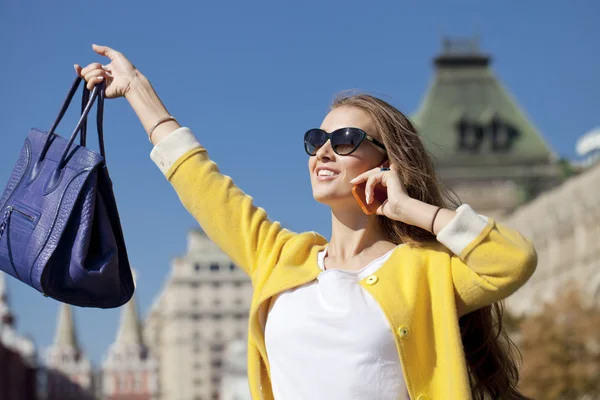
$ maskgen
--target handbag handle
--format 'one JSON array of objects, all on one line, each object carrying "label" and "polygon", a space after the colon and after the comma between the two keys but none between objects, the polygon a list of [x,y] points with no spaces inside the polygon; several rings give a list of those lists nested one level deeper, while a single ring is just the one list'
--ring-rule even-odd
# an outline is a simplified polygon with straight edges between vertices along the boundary
[{"label": "handbag handle", "polygon": [[[84,85],[83,87],[82,96],[81,109],[81,113],[82,115],[88,102],[90,97],[90,92],[86,85]],[[87,132],[87,117],[86,115],[86,119],[81,128],[80,141],[80,146],[84,147],[86,146]]]},{"label": "handbag handle", "polygon": [[[80,118],[73,132],[70,137],[58,163],[58,171],[64,167],[66,157],[79,131],[83,132],[80,138],[81,145],[85,146],[87,135],[87,116],[98,96],[97,117],[96,116],[100,151],[101,156],[106,160],[104,144],[103,131],[104,87],[104,82],[96,84],[90,96],[89,91],[85,86],[82,98],[82,110]],[[82,79],[79,75],[75,80],[66,98],[56,119],[47,135],[45,142],[37,162],[41,162],[45,156],[50,145],[52,136],[56,128],[61,121],[69,106],[73,98]],[[91,97],[88,102],[87,97]]]}]

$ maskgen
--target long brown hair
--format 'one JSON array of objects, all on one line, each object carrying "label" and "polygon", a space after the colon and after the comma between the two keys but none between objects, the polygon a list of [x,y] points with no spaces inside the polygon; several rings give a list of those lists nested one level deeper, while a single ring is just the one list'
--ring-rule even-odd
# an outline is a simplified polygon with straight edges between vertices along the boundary
[{"label": "long brown hair", "polygon": [[[424,147],[422,140],[414,126],[404,114],[388,103],[371,95],[360,93],[346,92],[336,96],[330,109],[346,106],[356,107],[368,113],[371,117],[378,135],[386,147],[390,163],[398,165],[398,171],[408,193],[411,197],[432,205],[455,209],[459,204],[459,200],[439,179],[435,171],[432,159]],[[502,327],[503,303],[498,302],[462,316],[459,320],[460,331],[471,382],[472,395],[474,400],[497,399],[529,399],[517,390],[519,376],[516,359],[520,354],[515,345]],[[423,229],[379,216],[379,222],[393,243],[406,243],[412,246],[420,246],[435,239],[431,233]]]}]

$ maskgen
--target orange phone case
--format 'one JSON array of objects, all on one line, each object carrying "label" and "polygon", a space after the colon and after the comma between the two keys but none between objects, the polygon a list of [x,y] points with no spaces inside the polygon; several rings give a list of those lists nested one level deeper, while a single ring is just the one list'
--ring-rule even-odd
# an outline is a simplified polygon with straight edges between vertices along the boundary
[{"label": "orange phone case", "polygon": [[387,189],[379,184],[375,186],[373,203],[367,204],[366,202],[366,198],[365,194],[366,182],[353,186],[352,192],[358,203],[361,208],[365,214],[370,215],[374,214],[380,206],[384,203],[387,198]]}]

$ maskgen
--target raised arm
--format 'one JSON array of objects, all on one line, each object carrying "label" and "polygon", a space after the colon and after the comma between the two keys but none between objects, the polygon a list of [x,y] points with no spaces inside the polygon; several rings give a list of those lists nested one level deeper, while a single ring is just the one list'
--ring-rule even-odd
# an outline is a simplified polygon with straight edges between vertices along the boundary
[{"label": "raised arm", "polygon": [[437,239],[455,254],[451,258],[452,275],[457,301],[457,309],[460,316],[508,297],[525,284],[535,271],[537,264],[537,254],[532,243],[518,232],[494,221],[495,220],[478,215],[469,205],[461,205],[452,219],[437,233]]},{"label": "raised arm", "polygon": [[234,185],[230,177],[222,175],[214,162],[209,159],[207,151],[203,148],[189,129],[181,126],[175,121],[170,120],[160,124],[151,132],[158,120],[170,115],[150,83],[121,53],[105,46],[95,46],[93,50],[111,59],[111,63],[104,67],[98,63],[91,64],[82,69],[76,65],[75,70],[87,80],[89,89],[106,79],[106,98],[124,97],[128,100],[154,145],[150,156],[172,184],[184,206],[200,224],[208,236],[239,266],[251,276],[258,267],[275,262],[281,249],[294,234],[282,228],[279,223],[269,221],[264,210],[255,206],[251,198]]}]

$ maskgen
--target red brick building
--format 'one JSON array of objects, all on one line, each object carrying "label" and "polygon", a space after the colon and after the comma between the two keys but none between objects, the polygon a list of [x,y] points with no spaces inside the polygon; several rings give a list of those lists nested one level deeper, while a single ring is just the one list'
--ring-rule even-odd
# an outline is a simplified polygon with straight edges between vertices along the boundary
[{"label": "red brick building", "polygon": [[36,352],[34,344],[30,339],[20,335],[15,330],[15,319],[10,309],[7,289],[5,279],[5,274],[0,271],[0,400],[37,400],[37,383]]}]

